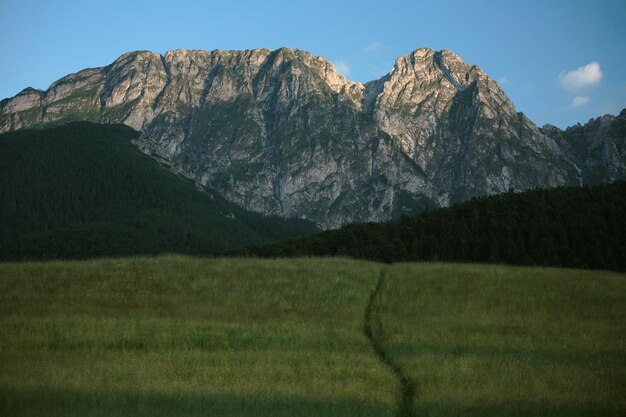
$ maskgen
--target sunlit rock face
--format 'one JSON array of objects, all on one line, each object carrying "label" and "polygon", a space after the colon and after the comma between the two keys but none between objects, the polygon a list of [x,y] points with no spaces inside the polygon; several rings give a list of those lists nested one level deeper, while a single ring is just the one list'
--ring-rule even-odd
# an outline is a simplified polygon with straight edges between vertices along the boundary
[{"label": "sunlit rock face", "polygon": [[589,185],[612,182],[616,180],[626,178],[626,108],[618,116],[606,115],[590,120],[584,125],[578,124],[563,130],[547,124],[540,129],[543,133],[555,139],[567,163],[574,167],[576,174],[576,181],[578,185]]},{"label": "sunlit rock face", "polygon": [[136,146],[201,185],[217,190],[228,200],[260,213],[310,219],[326,229],[357,221],[381,221],[403,213],[413,213],[432,206],[447,205],[476,196],[506,191],[580,183],[581,174],[587,183],[607,182],[624,176],[624,115],[605,118],[563,131],[549,127],[539,128],[518,112],[496,82],[475,66],[466,65],[455,53],[421,48],[397,60],[392,71],[380,79],[364,84],[344,79],[326,59],[302,51],[283,48],[273,51],[262,49],[238,51],[174,50],[162,55],[146,51],[126,53],[109,66],[84,70],[58,80],[45,91],[26,89],[16,96],[0,102],[0,132],[27,127],[78,120],[127,124],[143,133]]}]

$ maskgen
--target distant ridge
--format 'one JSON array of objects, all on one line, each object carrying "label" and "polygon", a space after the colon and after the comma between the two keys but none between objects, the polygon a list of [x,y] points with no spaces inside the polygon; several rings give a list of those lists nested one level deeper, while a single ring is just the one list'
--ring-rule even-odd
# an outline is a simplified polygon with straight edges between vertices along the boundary
[{"label": "distant ridge", "polygon": [[561,131],[549,126],[540,129],[516,109],[496,81],[449,50],[417,49],[397,59],[391,73],[365,84],[347,80],[325,59],[297,49],[280,48],[233,51],[174,50],[163,55],[146,51],[128,52],[106,67],[85,69],[54,82],[47,91],[28,89],[0,103],[0,132],[78,120],[127,124],[143,134],[134,141],[137,146],[203,187],[214,189],[230,201],[254,212],[310,220],[326,229],[357,221],[381,221],[435,207],[508,191],[569,185],[609,183],[626,175],[626,113],[604,116],[586,125]]}]

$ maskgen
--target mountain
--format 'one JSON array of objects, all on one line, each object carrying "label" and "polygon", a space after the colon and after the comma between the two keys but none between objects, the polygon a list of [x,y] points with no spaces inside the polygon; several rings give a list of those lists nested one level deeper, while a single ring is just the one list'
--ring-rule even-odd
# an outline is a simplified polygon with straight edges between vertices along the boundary
[{"label": "mountain", "polygon": [[610,182],[625,177],[626,167],[626,108],[617,116],[607,115],[591,120],[583,126],[579,124],[568,128],[563,131],[551,125],[546,125],[541,128],[542,132],[554,138],[559,146],[564,152],[568,161],[575,167],[580,185],[587,184],[596,184]]},{"label": "mountain", "polygon": [[240,255],[269,257],[346,256],[382,262],[437,261],[497,263],[603,269],[626,271],[626,181],[618,181],[612,184],[578,187],[561,187],[545,190],[532,190],[519,193],[508,192],[493,196],[477,198],[446,208],[437,209],[417,216],[404,216],[391,222],[353,224],[311,236],[249,249],[236,253]]},{"label": "mountain", "polygon": [[[344,79],[326,59],[302,51],[283,48],[273,51],[262,49],[235,51],[175,50],[162,55],[144,51],[124,54],[109,66],[84,70],[58,80],[45,91],[28,89],[0,103],[0,132],[78,120],[126,124],[143,133],[133,142],[142,150],[203,187],[211,188],[229,201],[255,212],[310,220],[324,228],[334,228],[356,221],[380,221],[438,206],[445,206],[477,196],[531,188],[580,184],[579,168],[586,170],[587,183],[603,183],[624,177],[623,128],[584,129],[580,135],[559,134],[555,129],[540,129],[516,109],[495,81],[477,67],[465,64],[455,53],[421,48],[397,60],[391,72],[378,80],[363,84]],[[622,115],[611,122],[623,123]]]},{"label": "mountain", "polygon": [[433,199],[443,206],[479,195],[492,194],[509,190],[537,187],[552,187],[567,183],[570,175],[567,164],[563,164],[559,149],[553,139],[544,135],[523,115],[515,112],[514,106],[496,83],[477,67],[465,64],[458,56],[447,50],[437,52],[429,49],[419,49],[397,60],[390,74],[368,85],[371,99],[365,102],[365,109],[385,132],[389,133],[426,174],[428,182],[434,190]]},{"label": "mountain", "polygon": [[138,138],[139,133],[124,125],[100,125],[84,122],[77,122],[58,127],[38,130],[29,129],[0,135],[0,260],[43,258],[75,258],[148,254],[169,252],[211,254],[255,244],[299,236],[317,231],[311,223],[300,220],[287,221],[276,217],[272,218],[249,212],[227,202],[210,190],[199,191],[192,182],[177,175],[139,151],[130,141]]}]

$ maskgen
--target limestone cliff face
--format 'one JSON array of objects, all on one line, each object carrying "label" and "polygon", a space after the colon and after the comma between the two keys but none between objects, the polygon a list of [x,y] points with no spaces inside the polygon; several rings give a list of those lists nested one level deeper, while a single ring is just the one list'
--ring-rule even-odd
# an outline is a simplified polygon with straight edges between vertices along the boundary
[{"label": "limestone cliff face", "polygon": [[363,108],[378,122],[380,127],[394,138],[406,153],[422,168],[435,191],[432,197],[443,206],[478,195],[497,193],[511,188],[550,187],[568,183],[569,173],[568,166],[561,161],[559,149],[554,140],[541,133],[531,121],[521,114],[516,113],[514,106],[496,83],[477,67],[465,64],[458,56],[447,50],[437,52],[429,49],[418,49],[409,55],[399,58],[390,74],[366,87],[372,91],[365,94],[369,97]]},{"label": "limestone cliff face", "polygon": [[[326,59],[302,51],[283,48],[273,51],[262,49],[239,51],[175,50],[162,55],[144,51],[124,54],[108,67],[89,69],[62,78],[45,91],[26,89],[13,98],[0,101],[0,132],[32,126],[76,120],[126,124],[144,133],[136,146],[204,186],[215,189],[232,202],[257,212],[310,219],[327,229],[355,221],[382,221],[400,213],[409,213],[433,205],[445,205],[477,195],[490,194],[508,190],[578,183],[578,166],[584,166],[585,152],[572,153],[575,146],[561,136],[540,129],[516,110],[498,85],[477,67],[468,65],[452,52],[421,49],[398,59],[393,70],[387,76],[364,85],[343,78]],[[609,181],[624,172],[623,131],[608,146],[612,157],[588,164],[587,171],[598,172],[602,163],[611,164],[610,175],[602,173],[592,181]],[[594,146],[604,147],[605,129],[597,130]]]},{"label": "limestone cliff face", "polygon": [[583,126],[579,124],[562,130],[550,125],[546,125],[540,129],[545,134],[554,138],[559,147],[563,150],[565,160],[573,166],[576,172],[576,177],[579,185],[589,185],[612,182],[618,179],[626,179],[626,108],[618,116],[606,115],[591,120]]}]

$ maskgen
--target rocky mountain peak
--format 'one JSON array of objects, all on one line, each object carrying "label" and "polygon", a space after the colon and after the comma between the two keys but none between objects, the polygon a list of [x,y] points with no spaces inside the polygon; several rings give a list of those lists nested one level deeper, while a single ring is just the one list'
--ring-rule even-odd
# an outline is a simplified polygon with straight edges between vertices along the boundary
[{"label": "rocky mountain peak", "polygon": [[14,97],[10,99],[5,99],[0,102],[0,114],[5,113],[9,114],[19,112],[26,111],[33,108],[36,108],[41,105],[42,100],[45,94],[42,90],[35,89],[31,87],[27,87],[21,91]]},{"label": "rocky mountain peak", "polygon": [[590,121],[587,125],[560,131],[546,125],[541,130],[515,108],[498,84],[478,67],[469,65],[450,50],[417,49],[397,59],[392,70],[380,79],[364,84],[345,79],[327,59],[298,49],[280,48],[227,51],[171,50],[162,55],[148,51],[127,52],[108,66],[83,70],[57,80],[45,91],[25,89],[13,98],[0,101],[0,132],[29,126],[79,120],[109,123],[123,123],[143,132],[136,146],[199,184],[214,189],[233,202],[256,212],[311,219],[326,229],[361,220],[378,221],[433,205],[446,205],[476,196],[526,188],[611,181],[626,172],[623,159],[626,113]]},{"label": "rocky mountain peak", "polygon": [[379,122],[385,131],[396,137],[405,152],[413,158],[422,168],[426,168],[431,155],[419,152],[424,146],[429,137],[436,135],[442,119],[454,109],[462,107],[464,112],[469,112],[476,116],[479,112],[491,118],[502,108],[514,117],[515,109],[497,83],[489,78],[477,67],[466,64],[460,57],[448,50],[435,51],[429,48],[419,48],[410,53],[397,59],[393,69],[389,74],[377,81],[366,85],[363,108]]},{"label": "rocky mountain peak", "polygon": [[540,128],[540,131],[544,134],[550,137],[555,138],[560,136],[561,135],[563,131],[559,128],[553,125],[550,124],[546,124]]}]

